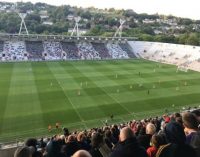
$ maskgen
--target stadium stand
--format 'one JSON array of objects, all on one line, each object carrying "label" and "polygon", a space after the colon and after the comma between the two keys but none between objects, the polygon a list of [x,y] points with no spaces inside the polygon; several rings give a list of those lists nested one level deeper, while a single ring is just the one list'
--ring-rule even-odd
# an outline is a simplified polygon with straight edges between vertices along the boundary
[{"label": "stadium stand", "polygon": [[121,48],[118,44],[108,43],[107,46],[108,51],[109,49],[109,53],[113,60],[114,59],[128,59],[129,58],[127,53],[123,50]]},{"label": "stadium stand", "polygon": [[20,61],[24,60],[25,54],[25,43],[21,41],[8,41],[4,42],[4,49],[3,51],[5,55],[4,59],[7,61]]},{"label": "stadium stand", "polygon": [[40,61],[44,59],[43,55],[44,51],[44,49],[42,41],[28,41],[24,42],[26,43],[26,49],[28,53],[28,59],[32,61]]},{"label": "stadium stand", "polygon": [[4,41],[0,41],[0,60],[2,60],[3,50],[4,45]]},{"label": "stadium stand", "polygon": [[164,63],[177,65],[179,67],[183,67],[194,70],[199,71],[200,71],[200,61],[199,63],[200,57],[200,47],[198,46],[183,45],[173,44],[163,43],[153,42],[133,41],[129,41],[128,43],[132,48],[135,53],[136,51],[136,55],[146,59]]},{"label": "stadium stand", "polygon": [[[33,138],[28,139],[25,143],[25,146],[18,147],[15,153],[19,153],[21,149],[27,149],[27,146],[32,152],[33,156],[40,156],[44,157],[53,156],[60,157],[67,156],[65,157],[71,156],[75,153],[80,150],[84,150],[90,153],[92,157],[129,157],[133,156],[140,157],[156,157],[169,156],[169,152],[171,157],[178,157],[176,156],[187,157],[189,156],[194,157],[199,157],[200,155],[200,109],[196,108],[190,108],[189,106],[189,110],[185,110],[181,113],[175,113],[159,117],[142,119],[143,120],[134,120],[116,125],[106,125],[102,127],[89,129],[90,130],[70,132],[67,128],[63,128],[63,134],[56,135],[50,138],[42,138],[38,140]],[[151,141],[152,145],[149,145]]]},{"label": "stadium stand", "polygon": [[119,45],[123,51],[124,51],[128,54],[129,58],[135,58],[137,57],[133,54],[135,53],[131,51],[131,47],[126,43],[119,43]]},{"label": "stadium stand", "polygon": [[94,48],[98,53],[99,51],[99,57],[100,55],[101,59],[111,59],[111,55],[110,57],[108,50],[105,45],[104,43],[97,43],[93,42],[91,43]]},{"label": "stadium stand", "polygon": [[45,60],[60,60],[62,55],[62,48],[60,43],[58,42],[43,42],[44,46],[44,52]]},{"label": "stadium stand", "polygon": [[74,41],[52,41],[36,39],[23,41],[19,39],[11,40],[9,39],[0,41],[0,61],[24,61],[28,60],[32,61],[53,60],[77,60],[82,59],[82,60],[105,59],[118,59],[139,58],[143,58],[149,60],[170,64],[176,65],[180,69],[185,69],[184,71],[191,69],[196,71],[200,71],[200,46],[195,46],[183,45],[164,43],[155,42],[133,41],[114,43],[110,43],[109,40],[107,44],[96,41],[88,42],[90,41],[81,40],[77,43]]},{"label": "stadium stand", "polygon": [[86,60],[101,59],[98,52],[96,51],[90,43],[82,42],[78,43],[77,45],[79,52],[79,54],[80,58]]},{"label": "stadium stand", "polygon": [[75,43],[76,42],[61,42],[62,48],[65,53],[66,51],[66,56],[67,54],[66,58],[70,60],[77,60],[81,58],[79,56],[78,53],[79,52],[77,47]]}]

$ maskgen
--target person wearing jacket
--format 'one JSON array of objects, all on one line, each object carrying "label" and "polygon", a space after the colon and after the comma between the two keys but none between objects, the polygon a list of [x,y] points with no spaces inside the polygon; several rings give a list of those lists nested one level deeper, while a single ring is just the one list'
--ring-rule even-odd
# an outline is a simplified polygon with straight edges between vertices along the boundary
[{"label": "person wearing jacket", "polygon": [[117,145],[111,154],[110,157],[147,157],[147,154],[144,148],[139,145],[133,132],[130,127],[125,127],[120,131],[119,140],[120,141]]}]

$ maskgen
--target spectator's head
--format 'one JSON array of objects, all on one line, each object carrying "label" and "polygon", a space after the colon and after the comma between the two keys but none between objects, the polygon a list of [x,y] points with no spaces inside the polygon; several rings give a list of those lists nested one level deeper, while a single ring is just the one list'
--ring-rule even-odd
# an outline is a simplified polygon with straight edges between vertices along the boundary
[{"label": "spectator's head", "polygon": [[32,157],[32,154],[30,149],[28,149],[30,148],[26,146],[24,147],[19,148],[15,151],[14,156],[15,157]]},{"label": "spectator's head", "polygon": [[66,136],[70,135],[69,134],[69,130],[67,128],[63,128],[63,134]]},{"label": "spectator's head", "polygon": [[151,143],[153,147],[154,145],[157,149],[158,148],[162,145],[165,144],[165,140],[164,139],[161,135],[155,134],[154,134],[151,139]]},{"label": "spectator's head", "polygon": [[55,157],[59,156],[59,154],[61,150],[61,146],[59,142],[60,141],[52,140],[47,146],[46,150],[48,155],[46,156],[51,157]]},{"label": "spectator's head", "polygon": [[200,124],[200,109],[199,110],[195,110],[191,112],[196,116],[196,117]]},{"label": "spectator's head", "polygon": [[146,134],[148,134],[152,135],[156,133],[156,128],[154,124],[150,123],[148,123],[146,127]]},{"label": "spectator's head", "polygon": [[175,121],[181,125],[182,126],[183,126],[182,117],[177,117],[176,116]]},{"label": "spectator's head", "polygon": [[198,125],[199,125],[198,121],[194,114],[190,113],[191,112],[188,112],[184,113],[182,117],[183,122],[183,126],[184,125],[186,129],[190,129],[197,130],[198,129]]},{"label": "spectator's head", "polygon": [[72,157],[92,157],[87,151],[83,150],[80,150],[76,152]]},{"label": "spectator's head", "polygon": [[84,132],[80,132],[77,137],[77,141],[82,142],[85,140],[85,136]]},{"label": "spectator's head", "polygon": [[74,135],[69,135],[66,139],[66,143],[74,142],[76,138],[75,137]]},{"label": "spectator's head", "polygon": [[186,138],[183,128],[179,123],[172,121],[171,122],[167,124],[164,130],[165,136],[166,134],[166,139],[168,143],[172,143],[179,144],[181,145],[185,143]]},{"label": "spectator's head", "polygon": [[166,125],[165,121],[162,121],[161,124],[160,129],[163,131]]},{"label": "spectator's head", "polygon": [[37,142],[38,141],[34,138],[30,138],[26,140],[28,141],[25,142],[25,145],[29,147],[30,146],[32,146],[36,148]]},{"label": "spectator's head", "polygon": [[106,130],[105,133],[105,137],[110,138],[111,136],[111,131],[110,130]]},{"label": "spectator's head", "polygon": [[175,113],[174,116],[174,118],[181,117],[181,114],[179,113]]},{"label": "spectator's head", "polygon": [[99,148],[97,147],[101,147],[100,146],[103,142],[103,136],[99,133],[93,133],[91,140],[92,147]]},{"label": "spectator's head", "polygon": [[120,142],[122,142],[135,136],[134,135],[134,134],[132,130],[130,130],[132,129],[128,127],[124,127],[120,132],[119,138]]}]

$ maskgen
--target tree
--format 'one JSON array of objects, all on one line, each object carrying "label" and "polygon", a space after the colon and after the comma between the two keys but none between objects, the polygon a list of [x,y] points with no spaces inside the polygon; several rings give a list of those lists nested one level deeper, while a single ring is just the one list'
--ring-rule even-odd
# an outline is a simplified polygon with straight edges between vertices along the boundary
[{"label": "tree", "polygon": [[39,15],[37,14],[28,14],[26,18],[26,21],[34,21],[38,23],[42,22],[41,21],[41,19]]},{"label": "tree", "polygon": [[108,17],[107,22],[107,24],[111,27],[119,25],[119,23],[116,18],[110,17]]},{"label": "tree", "polygon": [[154,35],[154,29],[153,31],[152,27],[146,26],[142,28],[141,27],[142,32],[146,34]]},{"label": "tree", "polygon": [[181,44],[186,44],[188,36],[187,34],[184,34],[180,35],[178,38],[177,36],[178,40],[178,43]]},{"label": "tree", "polygon": [[153,36],[152,36],[148,34],[142,34],[139,38],[140,40],[147,41],[153,41],[154,40]]},{"label": "tree", "polygon": [[182,18],[184,19],[180,19],[178,24],[184,25],[188,25],[193,24],[193,21],[192,20],[187,18]]},{"label": "tree", "polygon": [[193,45],[199,45],[199,39],[197,34],[195,33],[190,33],[188,39],[187,37],[187,41],[186,44]]},{"label": "tree", "polygon": [[104,31],[101,25],[96,25],[95,27],[90,30],[88,34],[90,35],[94,35],[94,36],[98,35],[102,35],[105,31],[105,29]]},{"label": "tree", "polygon": [[80,14],[80,15],[82,18],[89,19],[90,20],[92,16],[90,12],[89,11],[85,11]]}]

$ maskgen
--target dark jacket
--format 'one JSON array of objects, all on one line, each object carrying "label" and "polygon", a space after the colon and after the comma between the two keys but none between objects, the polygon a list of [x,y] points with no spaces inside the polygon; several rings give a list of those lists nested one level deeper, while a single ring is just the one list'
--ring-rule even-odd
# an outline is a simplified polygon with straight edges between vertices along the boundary
[{"label": "dark jacket", "polygon": [[150,140],[151,142],[152,135],[148,134],[144,134],[146,135],[139,135],[137,138],[139,144],[146,149],[148,149],[150,146]]},{"label": "dark jacket", "polygon": [[91,150],[89,151],[92,157],[103,157],[103,156],[99,150],[98,148],[93,148],[95,147],[91,148]]},{"label": "dark jacket", "polygon": [[160,146],[160,147],[156,155],[156,157],[198,157],[194,149],[190,146],[186,144],[179,145],[175,144],[168,144],[166,145]]},{"label": "dark jacket", "polygon": [[78,142],[78,144],[80,148],[80,149],[88,151],[92,148],[91,147],[86,141],[81,141],[83,142]]},{"label": "dark jacket", "polygon": [[116,147],[113,152],[110,156],[111,157],[147,157],[147,154],[144,148],[139,145],[136,139],[137,138],[132,138],[128,139],[124,141],[119,143]]},{"label": "dark jacket", "polygon": [[66,152],[67,154],[66,155],[70,157],[71,156],[77,151],[81,148],[80,147],[79,144],[75,141],[73,142],[66,143]]},{"label": "dark jacket", "polygon": [[49,144],[48,143],[46,150],[47,148],[47,155],[45,156],[50,157],[61,157],[61,153],[60,152],[61,146],[59,142],[57,141],[52,140]]},{"label": "dark jacket", "polygon": [[182,126],[176,122],[171,122],[167,124],[164,130],[164,131],[168,144],[163,146],[160,146],[158,151],[156,155],[156,157],[197,157],[196,154],[195,150],[190,146],[186,144],[186,139]]},{"label": "dark jacket", "polygon": [[190,141],[190,143],[187,143],[190,145],[194,148],[197,153],[198,156],[200,157],[200,131],[193,133],[192,137]]}]

